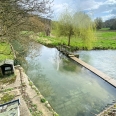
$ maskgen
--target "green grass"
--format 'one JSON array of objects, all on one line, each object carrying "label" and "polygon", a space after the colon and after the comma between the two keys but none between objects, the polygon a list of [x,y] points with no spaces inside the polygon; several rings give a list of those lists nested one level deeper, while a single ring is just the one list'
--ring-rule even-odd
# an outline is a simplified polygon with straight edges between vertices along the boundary
[{"label": "green grass", "polygon": [[6,83],[10,84],[14,83],[16,79],[16,75],[13,74],[9,76],[7,75],[3,77],[0,77],[0,84],[5,84]]},{"label": "green grass", "polygon": [[[96,34],[96,38],[97,38],[95,42],[92,43],[93,47],[93,49],[116,49],[116,31],[97,31]],[[59,44],[63,44],[67,45],[68,41],[67,37],[51,37],[41,36],[37,38],[37,40],[38,42],[47,46],[55,47],[59,45]],[[77,38],[73,37],[71,39],[71,43],[70,45],[72,49],[73,50],[77,49],[75,50],[82,49],[86,49],[86,47],[85,47],[83,42],[82,42],[81,38]],[[106,30],[108,30],[107,28]]]},{"label": "green grass", "polygon": [[9,59],[13,59],[13,53],[12,52],[9,44],[2,42],[0,44],[0,62],[2,60]]},{"label": "green grass", "polygon": [[28,36],[32,34],[34,34],[34,32],[32,31],[21,31],[20,34],[23,35]]},{"label": "green grass", "polygon": [[102,31],[109,31],[111,29],[109,28],[102,28],[98,30]]},{"label": "green grass", "polygon": [[116,32],[114,31],[97,31],[97,36],[96,34],[97,38],[97,41],[93,43],[94,48],[98,48],[101,49],[99,48],[104,49],[116,49]]},{"label": "green grass", "polygon": [[10,101],[14,99],[15,96],[13,95],[11,95],[7,93],[3,95],[0,100],[0,104],[2,104]]}]

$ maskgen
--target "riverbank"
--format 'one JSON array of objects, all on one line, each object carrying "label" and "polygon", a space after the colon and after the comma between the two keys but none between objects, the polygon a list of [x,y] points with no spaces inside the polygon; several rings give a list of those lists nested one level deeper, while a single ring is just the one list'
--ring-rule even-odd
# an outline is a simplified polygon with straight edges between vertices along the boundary
[{"label": "riverbank", "polygon": [[116,103],[112,105],[104,110],[104,111],[97,115],[98,116],[115,116],[116,114]]},{"label": "riverbank", "polygon": [[[93,44],[93,48],[91,49],[96,50],[103,50],[112,49],[116,49],[116,32],[114,31],[97,31],[96,34],[96,41],[91,44]],[[63,44],[67,45],[68,41],[69,40],[65,37],[57,37],[53,36],[47,37],[49,36],[39,35],[37,33],[36,38],[37,42],[38,42],[49,47],[55,47],[59,45],[59,44]],[[84,47],[84,45],[82,41],[81,38],[77,38],[73,37],[72,36],[70,46],[72,50],[85,50],[88,48]]]},{"label": "riverbank", "polygon": [[[0,85],[0,99],[1,97],[0,103],[1,103],[7,102],[11,100],[18,99],[19,97],[20,101],[20,110],[21,116],[27,116],[25,115],[30,116],[59,116],[54,111],[50,105],[41,94],[39,91],[33,84],[29,79],[21,67],[17,66],[19,67],[15,67],[15,70],[16,80],[11,83],[8,82]],[[44,101],[44,102],[41,101],[45,100]],[[8,97],[5,97],[6,96]],[[5,99],[2,99],[3,98]]]}]

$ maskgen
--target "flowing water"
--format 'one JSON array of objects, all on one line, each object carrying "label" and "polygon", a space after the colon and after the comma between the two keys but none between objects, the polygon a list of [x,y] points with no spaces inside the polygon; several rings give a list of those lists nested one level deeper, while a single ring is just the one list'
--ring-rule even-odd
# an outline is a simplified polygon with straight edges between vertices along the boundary
[{"label": "flowing water", "polygon": [[79,54],[80,58],[80,59],[93,66],[100,70],[109,76],[115,79],[116,79],[116,50],[95,50],[91,51],[83,51],[75,52]]},{"label": "flowing water", "polygon": [[[25,57],[27,62],[27,68],[25,68],[26,72],[29,77],[47,100],[48,100],[55,111],[61,116],[94,116],[92,115],[97,114],[104,109],[107,104],[112,103],[112,101],[116,99],[116,89],[94,74],[82,66],[77,63],[74,62],[63,55],[56,50],[58,49],[52,48],[48,48],[44,46],[39,44],[35,44],[36,48],[36,49],[32,48],[30,49],[29,50]],[[116,70],[115,72],[116,66],[116,51],[113,51],[110,50],[106,51],[79,51],[80,57],[85,61],[100,69],[101,70],[106,71],[106,74],[110,72],[111,76],[116,77]],[[113,57],[114,60],[110,61],[107,59],[110,58]],[[103,61],[105,57],[106,61]],[[106,68],[106,70],[103,69]],[[103,60],[102,58],[103,55]]]}]

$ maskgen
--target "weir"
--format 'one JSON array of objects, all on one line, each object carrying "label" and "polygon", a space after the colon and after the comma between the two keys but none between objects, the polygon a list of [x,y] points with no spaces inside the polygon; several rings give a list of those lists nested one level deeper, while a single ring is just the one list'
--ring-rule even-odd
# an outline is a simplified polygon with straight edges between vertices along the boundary
[{"label": "weir", "polygon": [[[116,80],[110,77],[99,70],[88,64],[78,58],[76,57],[78,56],[73,55],[70,51],[71,51],[69,46],[62,45],[59,47],[57,47],[58,50],[67,56],[71,59],[80,64],[92,72],[97,75],[101,78],[107,82],[111,85],[115,87],[116,89]],[[69,50],[69,53],[68,51]]]},{"label": "weir", "polygon": [[[59,47],[57,47],[57,49],[68,57],[74,61],[78,63],[92,72],[107,82],[111,85],[116,88],[116,80],[110,77],[99,70],[90,65],[79,59],[79,55],[76,55],[72,54],[69,46],[65,46],[63,45]],[[116,107],[116,102],[114,102],[111,106],[104,110],[100,113],[98,115],[96,114],[93,115],[98,116],[109,116],[109,114],[112,114],[112,116],[115,116],[116,112],[115,105]],[[68,51],[69,49],[69,53]]]}]

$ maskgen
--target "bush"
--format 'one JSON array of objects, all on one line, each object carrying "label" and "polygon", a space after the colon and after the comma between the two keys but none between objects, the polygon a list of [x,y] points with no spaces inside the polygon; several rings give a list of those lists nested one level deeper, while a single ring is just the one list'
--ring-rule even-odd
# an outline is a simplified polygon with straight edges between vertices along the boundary
[{"label": "bush", "polygon": [[44,103],[47,101],[43,98],[41,98],[41,102]]}]

